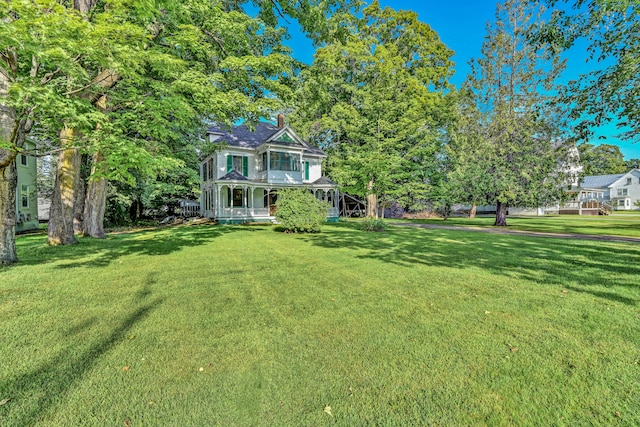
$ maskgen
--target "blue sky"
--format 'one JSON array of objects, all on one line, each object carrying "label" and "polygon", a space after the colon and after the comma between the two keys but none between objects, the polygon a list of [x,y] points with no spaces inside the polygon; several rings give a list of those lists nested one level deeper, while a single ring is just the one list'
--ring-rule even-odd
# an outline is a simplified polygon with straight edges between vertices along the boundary
[{"label": "blue sky", "polygon": [[[437,32],[444,43],[456,53],[453,59],[456,64],[455,69],[456,73],[452,79],[452,83],[460,85],[469,71],[468,61],[472,58],[480,57],[487,22],[493,20],[495,13],[495,1],[491,0],[379,0],[382,7],[388,6],[397,10],[412,10],[418,13],[420,20],[428,24]],[[625,158],[640,158],[640,144],[622,141],[615,137],[618,132],[614,125],[598,129],[598,135],[605,138],[589,142],[596,144],[605,143],[619,146]],[[577,48],[569,51],[567,55],[568,63],[563,78],[568,80],[576,77],[582,72],[587,71],[593,65],[586,62],[585,50]],[[295,57],[299,60],[311,64],[314,51],[310,43],[296,31],[292,30],[293,37],[288,44],[293,48]]]}]

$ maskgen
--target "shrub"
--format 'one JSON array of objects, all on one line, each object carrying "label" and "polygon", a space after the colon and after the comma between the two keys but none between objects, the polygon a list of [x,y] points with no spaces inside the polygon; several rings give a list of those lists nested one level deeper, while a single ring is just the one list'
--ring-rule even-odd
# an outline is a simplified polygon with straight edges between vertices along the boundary
[{"label": "shrub", "polygon": [[327,214],[328,204],[317,199],[307,189],[284,189],[278,191],[278,198],[276,202],[276,218],[280,224],[282,231],[292,233],[303,232],[320,232],[322,224],[325,222]]},{"label": "shrub", "polygon": [[361,229],[364,231],[375,232],[379,232],[386,231],[387,226],[383,219],[367,218],[362,221]]}]

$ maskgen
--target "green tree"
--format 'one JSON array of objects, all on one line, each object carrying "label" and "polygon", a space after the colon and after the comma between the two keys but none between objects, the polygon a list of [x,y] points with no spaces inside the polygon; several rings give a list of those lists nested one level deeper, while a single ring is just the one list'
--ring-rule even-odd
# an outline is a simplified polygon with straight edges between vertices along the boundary
[{"label": "green tree", "polygon": [[640,128],[640,87],[638,83],[640,76],[640,69],[638,63],[640,56],[640,3],[636,0],[542,0],[546,4],[555,9],[551,20],[532,34],[535,42],[551,43],[557,52],[571,48],[577,41],[586,41],[588,45],[588,62],[593,70],[568,83],[563,95],[564,101],[570,112],[570,117],[577,122],[575,128],[579,137],[587,140],[593,136],[596,127],[614,120],[623,132],[621,137],[632,140],[638,140]]},{"label": "green tree", "polygon": [[558,162],[567,159],[568,147],[560,137],[559,127],[562,123],[553,108],[551,91],[553,82],[563,68],[563,64],[543,47],[536,49],[527,43],[527,36],[542,10],[528,7],[524,0],[508,0],[497,6],[495,22],[488,26],[481,58],[472,62],[472,72],[465,84],[466,90],[473,95],[473,100],[462,104],[460,114],[464,121],[455,145],[455,168],[450,176],[459,193],[466,194],[464,201],[496,205],[496,226],[506,226],[506,206],[542,206],[561,196],[566,177]]},{"label": "green tree", "polygon": [[[333,0],[317,4],[313,1],[223,1],[209,2],[164,0],[158,3],[80,0],[70,3],[44,0],[40,2],[0,2],[0,93],[2,109],[2,140],[0,144],[1,199],[0,204],[0,251],[4,263],[16,261],[14,236],[15,176],[12,166],[32,125],[37,127],[39,139],[49,142],[49,147],[39,146],[43,151],[59,152],[58,183],[54,185],[53,229],[49,239],[53,243],[74,243],[72,220],[78,211],[79,157],[85,153],[93,158],[85,215],[93,231],[84,228],[87,234],[101,237],[107,180],[133,181],[134,170],[146,177],[152,177],[182,166],[183,162],[174,158],[172,145],[197,132],[206,119],[229,123],[241,117],[256,120],[281,106],[275,96],[285,93],[296,72],[295,63],[282,43],[287,31],[276,23],[289,12],[315,39],[340,34],[340,26],[333,23],[352,6],[348,1]],[[259,16],[253,19],[243,10],[249,6],[258,8]]]},{"label": "green tree", "polygon": [[353,19],[349,33],[344,39],[317,49],[313,65],[302,73],[302,87],[296,95],[297,105],[291,121],[309,140],[326,143],[329,153],[328,168],[332,177],[341,185],[344,191],[367,198],[367,217],[377,217],[378,198],[392,198],[408,192],[425,192],[424,171],[417,165],[421,160],[433,158],[439,128],[445,114],[444,92],[447,87],[447,79],[452,73],[451,51],[440,41],[436,33],[427,25],[418,21],[417,14],[407,11],[398,12],[389,8],[381,9],[377,0],[364,9],[360,19]]},{"label": "green tree", "polygon": [[34,127],[40,137],[38,141],[50,140],[54,136],[48,131],[73,117],[75,124],[88,121],[87,110],[82,102],[65,95],[68,89],[59,78],[63,75],[69,79],[82,79],[85,75],[77,60],[83,53],[82,42],[88,32],[88,26],[77,14],[54,1],[40,2],[0,2],[0,97],[0,264],[9,264],[18,260],[15,250],[15,199],[16,189],[15,158],[20,153],[27,153],[24,145],[28,134]]},{"label": "green tree", "polygon": [[582,175],[586,176],[616,174],[627,172],[627,167],[623,155],[618,146],[606,144],[596,146],[592,144],[585,143],[578,145],[580,158],[580,163],[583,168]]},{"label": "green tree", "polygon": [[625,164],[627,171],[640,168],[640,159],[634,158],[630,159],[625,161]]}]

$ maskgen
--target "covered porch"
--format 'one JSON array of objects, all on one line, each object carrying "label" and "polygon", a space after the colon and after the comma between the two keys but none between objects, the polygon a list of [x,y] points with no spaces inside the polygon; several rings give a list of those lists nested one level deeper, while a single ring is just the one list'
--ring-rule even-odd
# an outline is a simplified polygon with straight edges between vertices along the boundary
[{"label": "covered porch", "polygon": [[[204,216],[215,219],[220,223],[276,222],[276,205],[279,189],[292,188],[288,186],[276,186],[253,182],[218,182],[209,188],[204,190],[202,200],[203,207],[202,211]],[[329,203],[330,207],[327,212],[327,221],[338,221],[338,202],[339,194],[337,188],[313,188],[309,185],[308,189],[319,199]]]}]

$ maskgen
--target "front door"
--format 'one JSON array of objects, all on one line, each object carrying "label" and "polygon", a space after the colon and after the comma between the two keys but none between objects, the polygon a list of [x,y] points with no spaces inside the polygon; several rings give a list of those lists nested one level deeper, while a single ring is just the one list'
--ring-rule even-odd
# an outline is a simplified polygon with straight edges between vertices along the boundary
[{"label": "front door", "polygon": [[277,193],[275,192],[269,192],[268,198],[269,214],[270,216],[274,216],[276,212],[276,206],[275,204],[277,200]]}]

